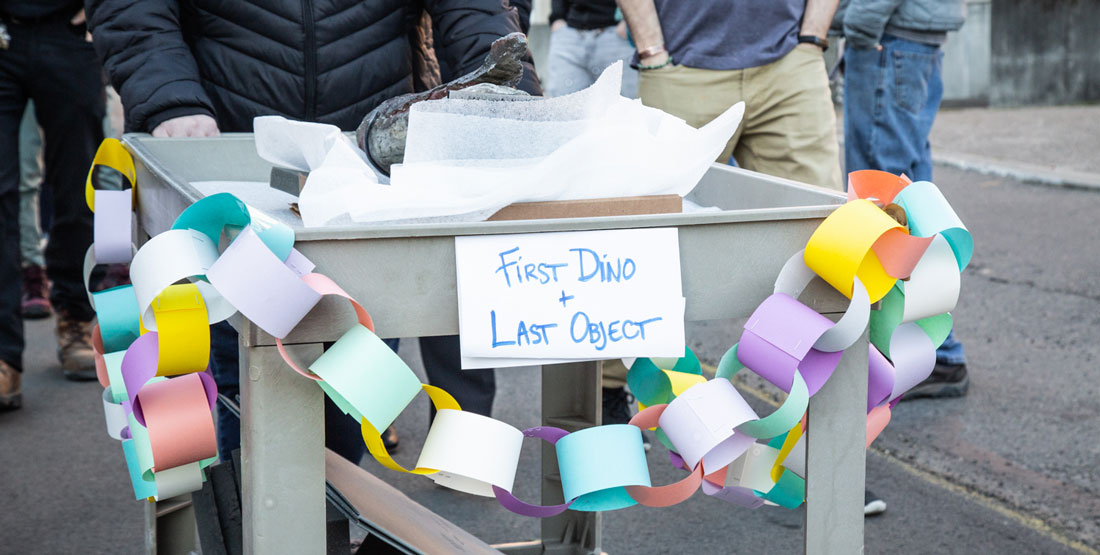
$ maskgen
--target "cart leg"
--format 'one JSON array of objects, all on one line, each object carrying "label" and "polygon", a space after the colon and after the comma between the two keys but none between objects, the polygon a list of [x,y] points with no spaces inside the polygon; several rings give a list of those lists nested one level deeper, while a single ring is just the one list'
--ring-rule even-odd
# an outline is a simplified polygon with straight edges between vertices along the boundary
[{"label": "cart leg", "polygon": [[[250,324],[245,323],[240,330],[240,379],[242,418],[242,497],[244,530],[244,552],[250,554],[302,553],[325,553],[326,523],[323,406],[323,393],[317,385],[293,372],[282,360],[275,346],[246,346]],[[312,360],[321,354],[321,344],[289,347],[291,354],[301,360]]]},{"label": "cart leg", "polygon": [[146,553],[164,555],[185,555],[195,552],[197,531],[194,510],[190,493],[155,502],[145,502],[146,539]]},{"label": "cart leg", "polygon": [[[601,363],[597,361],[561,364],[542,366],[542,420],[544,425],[559,427],[571,432],[600,424],[602,417]],[[579,554],[600,553],[602,540],[602,518],[599,512],[587,512],[567,511],[555,517],[543,519],[541,536],[544,554]],[[542,449],[542,504],[559,504],[564,502],[556,455],[553,446],[544,443]]]},{"label": "cart leg", "polygon": [[868,336],[866,330],[860,340],[845,351],[838,367],[830,379],[810,400],[808,420],[805,542],[804,551],[807,555],[826,554],[858,554],[863,552],[864,527],[863,498],[865,483],[865,457]]}]

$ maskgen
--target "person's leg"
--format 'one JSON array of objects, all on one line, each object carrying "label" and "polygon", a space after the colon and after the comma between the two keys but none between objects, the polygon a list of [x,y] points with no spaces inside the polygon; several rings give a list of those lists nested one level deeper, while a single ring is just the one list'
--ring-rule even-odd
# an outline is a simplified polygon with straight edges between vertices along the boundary
[{"label": "person's leg", "polygon": [[623,61],[621,93],[625,98],[637,98],[637,81],[638,77],[637,70],[630,67],[635,50],[628,41],[617,34],[615,26],[605,28],[596,38],[595,48],[589,62],[589,71],[597,77],[608,67],[617,61]]},{"label": "person's leg", "polygon": [[593,80],[587,69],[587,62],[590,38],[583,32],[568,26],[565,26],[551,33],[547,60],[546,71],[540,75],[544,78],[545,96],[552,97],[561,96],[582,90],[592,84]]},{"label": "person's leg", "polygon": [[[602,361],[602,424],[627,424],[632,416],[634,397],[626,392],[626,376],[629,370],[621,359],[610,359]],[[651,446],[649,431],[642,430],[643,445],[648,452]]]},{"label": "person's leg", "polygon": [[[684,120],[695,128],[703,127],[730,107],[743,99],[742,70],[722,71],[697,69],[676,65],[670,65],[660,69],[642,71],[638,73],[638,89],[639,97],[644,105],[660,109]],[[738,128],[716,160],[721,163],[727,163],[742,133],[743,124]],[[746,108],[747,117],[751,108]]]},{"label": "person's leg", "polygon": [[[886,78],[885,53],[874,49],[847,48],[844,55],[844,102],[843,106],[845,171],[850,172],[872,168],[872,158],[875,142],[875,137],[878,126],[884,124],[878,121],[884,108],[880,99]],[[845,190],[848,185],[845,179]]]},{"label": "person's leg", "polygon": [[[211,369],[219,393],[233,400],[239,399],[239,356],[238,333],[225,321],[212,324],[210,332],[211,350]],[[231,460],[231,453],[240,447],[240,421],[238,417],[219,403],[217,407],[217,422],[216,435],[219,457],[223,461]]]},{"label": "person's leg", "polygon": [[38,203],[39,225],[43,238],[48,237],[48,232],[52,224],[53,203],[52,202],[52,192],[50,188],[40,186],[38,193]]},{"label": "person's leg", "polygon": [[733,154],[740,166],[758,172],[819,186],[840,189],[841,185],[835,116],[823,57],[819,47],[801,44],[777,62],[746,70],[746,116],[740,141]]},{"label": "person's leg", "polygon": [[103,138],[102,125],[105,103],[102,75],[96,55],[90,44],[64,24],[40,26],[42,38],[37,58],[39,69],[31,86],[31,94],[35,101],[37,118],[45,137],[45,185],[52,190],[53,215],[45,257],[49,274],[53,284],[51,295],[54,306],[81,321],[90,320],[93,314],[85,293],[82,274],[83,255],[92,242],[92,213],[86,205],[84,191],[85,179],[95,153]]},{"label": "person's leg", "polygon": [[[932,180],[932,161],[928,138],[943,95],[941,72],[942,53],[938,47],[885,36],[882,51],[851,49],[847,52],[845,117],[846,161],[849,171],[873,169],[906,174],[915,181]],[[953,331],[937,350],[937,361],[942,364],[956,366],[965,365],[966,359],[962,344],[956,340]]]},{"label": "person's leg", "polygon": [[[919,124],[925,138],[919,157],[912,170],[912,179],[917,180],[924,180],[931,181],[933,177],[932,169],[933,163],[931,154],[929,136],[943,96],[942,67],[942,51],[937,51],[935,57],[932,61],[932,67],[927,84],[927,98],[922,109],[918,115]],[[965,352],[962,343],[957,340],[953,329],[943,343],[937,350],[937,363],[948,366],[965,366],[966,362]]]},{"label": "person's leg", "polygon": [[[942,85],[937,86],[940,53],[938,47],[898,39],[887,35],[882,38],[882,51],[867,49],[849,49],[846,55],[845,121],[846,161],[848,172],[871,169],[906,175],[915,180],[931,179],[931,165],[922,161],[927,155],[928,136],[935,111],[938,107],[939,98],[929,98],[929,93],[938,90],[942,96]],[[913,175],[919,168],[922,175]]]},{"label": "person's leg", "polygon": [[[849,171],[876,169],[910,176],[913,180],[930,180],[933,175],[928,137],[943,93],[940,68],[943,54],[938,47],[885,36],[882,41],[883,49],[879,51],[850,49],[846,57],[845,102],[846,161]],[[925,397],[950,397],[964,395],[969,387],[964,350],[952,331],[937,351],[937,364],[931,375],[904,395],[903,400]]]},{"label": "person's leg", "polygon": [[20,232],[20,246],[23,264],[44,266],[41,241],[42,237],[38,213],[38,194],[42,180],[42,141],[35,115],[33,101],[29,101],[20,125],[19,140],[20,180],[19,186],[20,200],[19,228]]},{"label": "person's leg", "polygon": [[23,270],[22,282],[23,292],[21,307],[21,316],[30,319],[45,318],[50,316],[52,312],[48,298],[48,289],[44,266],[40,220],[39,199],[42,177],[42,141],[33,106],[33,101],[29,101],[20,126],[19,137],[20,176],[19,191],[20,195],[19,224],[20,246]]},{"label": "person's leg", "polygon": [[[19,173],[18,134],[20,122],[27,102],[26,92],[22,82],[28,70],[29,45],[19,42],[22,35],[18,30],[12,29],[14,36],[9,49],[0,51],[0,360],[18,371],[22,370],[22,353],[24,345],[22,318],[20,314],[22,287],[19,240]],[[19,385],[5,380],[4,390],[0,390],[0,395],[11,395],[13,400],[18,391],[10,392],[5,389]]]},{"label": "person's leg", "polygon": [[963,346],[955,337],[953,328],[942,345],[937,350],[937,362],[949,365],[966,365],[966,358]]},{"label": "person's leg", "polygon": [[616,359],[603,360],[602,385],[605,389],[612,388],[622,388],[627,385],[626,376],[629,370],[622,361],[622,359]]},{"label": "person's leg", "polygon": [[[461,370],[460,342],[458,336],[438,336],[436,337],[421,337],[419,341],[422,359],[429,383],[445,390],[455,398],[463,410],[491,417],[492,406],[496,390],[494,369]],[[430,414],[434,416],[434,406]]]},{"label": "person's leg", "polygon": [[926,86],[926,96],[923,107],[918,113],[917,117],[919,129],[924,140],[921,146],[918,159],[912,169],[912,179],[916,181],[924,180],[931,181],[933,177],[933,163],[929,137],[943,97],[942,64],[943,52],[937,47],[931,61],[931,67]]},{"label": "person's leg", "polygon": [[603,360],[601,367],[602,375],[602,424],[626,424],[631,417],[631,400],[626,391],[626,376],[628,369],[620,359]]},{"label": "person's leg", "polygon": [[335,453],[356,464],[360,463],[366,451],[366,447],[361,429],[361,424],[349,415],[345,414],[326,394],[324,398],[325,424],[325,445]]},{"label": "person's leg", "polygon": [[31,96],[35,100],[37,118],[44,135],[45,157],[45,186],[52,190],[52,219],[45,251],[47,273],[52,283],[50,300],[58,315],[58,354],[67,378],[80,380],[95,379],[93,354],[90,344],[89,330],[93,312],[84,289],[82,266],[84,254],[92,242],[93,216],[86,204],[84,190],[86,176],[96,151],[103,138],[102,123],[105,106],[103,77],[96,54],[81,32],[65,23],[36,26],[37,48],[33,60],[37,70],[29,84]]}]

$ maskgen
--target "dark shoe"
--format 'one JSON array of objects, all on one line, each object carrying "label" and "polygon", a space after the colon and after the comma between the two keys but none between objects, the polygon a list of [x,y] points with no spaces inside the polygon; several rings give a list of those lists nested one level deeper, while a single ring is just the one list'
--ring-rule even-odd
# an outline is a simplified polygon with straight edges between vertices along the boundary
[{"label": "dark shoe", "polygon": [[383,443],[388,452],[392,453],[396,451],[399,446],[399,438],[394,427],[392,425],[383,432],[382,437]]},{"label": "dark shoe", "polygon": [[24,319],[39,319],[49,317],[52,313],[52,308],[47,297],[48,290],[44,268],[38,265],[32,264],[23,267],[23,291],[21,312]]},{"label": "dark shoe", "polygon": [[0,361],[0,411],[19,409],[22,405],[21,380],[21,373],[8,363]]},{"label": "dark shoe", "polygon": [[966,365],[962,364],[955,365],[937,362],[931,375],[923,381],[902,395],[901,401],[905,401],[923,398],[945,398],[960,397],[966,395],[969,383]]},{"label": "dark shoe", "polygon": [[[626,392],[624,387],[610,388],[604,387],[602,393],[603,401],[602,422],[604,425],[611,424],[628,424],[631,418],[631,406],[634,401],[633,396]],[[649,438],[649,434],[643,430],[642,434],[643,442],[643,446],[647,452],[651,449],[651,442]]]},{"label": "dark shoe", "polygon": [[66,378],[75,381],[89,381],[97,379],[95,368],[95,360],[90,337],[91,322],[82,322],[59,310],[57,323],[58,357],[61,364]]},{"label": "dark shoe", "polygon": [[885,512],[887,507],[885,501],[881,499],[868,490],[865,489],[865,516],[874,516],[879,515]]},{"label": "dark shoe", "polygon": [[631,418],[630,405],[633,400],[623,387],[611,388],[604,387],[602,391],[602,423],[606,425],[609,424],[627,424]]}]

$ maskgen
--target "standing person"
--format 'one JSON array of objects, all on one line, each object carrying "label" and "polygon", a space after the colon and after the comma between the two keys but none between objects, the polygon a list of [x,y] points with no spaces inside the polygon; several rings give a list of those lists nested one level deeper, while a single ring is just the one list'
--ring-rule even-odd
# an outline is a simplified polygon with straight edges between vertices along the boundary
[{"label": "standing person", "polygon": [[84,182],[96,150],[103,138],[102,123],[105,101],[101,69],[92,46],[86,41],[79,0],[7,0],[0,7],[0,208],[0,392],[0,410],[21,407],[22,354],[24,347],[22,317],[22,276],[19,245],[19,127],[28,100],[35,100],[36,118],[45,138],[44,162],[46,186],[52,190],[52,215],[44,259],[51,283],[50,299],[57,316],[58,354],[65,377],[78,380],[95,379],[94,355],[90,342],[90,322],[94,314],[87,300],[82,274],[82,259],[93,237],[92,216],[84,201]]},{"label": "standing person", "polygon": [[[905,174],[915,181],[932,181],[932,168],[929,135],[943,95],[941,74],[942,52],[940,47],[946,40],[948,32],[960,29],[965,20],[963,0],[844,0],[835,20],[842,25],[847,42],[844,105],[845,161],[848,171],[877,169],[896,174]],[[969,386],[964,349],[952,331],[937,351],[937,363],[931,375],[904,395],[903,400],[926,397],[956,397],[965,395]]]},{"label": "standing person", "polygon": [[[622,60],[624,64],[620,93],[629,99],[637,96],[637,71],[629,66],[635,50],[627,39],[627,22],[617,20],[617,6],[615,0],[553,0],[550,21],[551,37],[545,72],[546,94],[551,97],[561,96],[582,90],[592,85],[605,69],[616,61]],[[625,424],[630,420],[632,399],[625,390],[627,369],[619,359],[602,361],[602,424]],[[648,434],[643,432],[643,440],[647,450],[651,444]]]},{"label": "standing person", "polygon": [[[495,39],[520,30],[530,13],[530,2],[517,2],[520,14],[505,0],[363,0],[222,2],[214,0],[176,0],[137,3],[130,0],[86,0],[97,49],[125,107],[126,129],[166,137],[207,137],[226,131],[251,131],[255,116],[279,114],[292,119],[328,123],[350,132],[370,110],[391,97],[414,92],[414,83],[428,83],[413,69],[423,61],[419,46],[411,43],[410,36],[422,37],[419,27],[424,11],[431,17],[434,58],[442,81],[447,82],[479,67]],[[465,409],[488,415],[495,390],[494,370],[462,371],[459,365],[457,336],[421,338],[422,355],[430,382],[450,391]],[[236,333],[223,322],[212,330],[215,375],[222,392],[232,394],[239,378]],[[347,459],[358,462],[364,451],[358,423],[342,415],[326,396],[327,444]],[[239,444],[239,423],[225,411],[219,411],[219,449],[223,456]],[[531,94],[541,94],[538,81],[529,63],[521,87]]]},{"label": "standing person", "polygon": [[[746,103],[743,122],[717,160],[724,163],[732,156],[741,167],[762,173],[840,190],[841,186],[835,116],[823,54],[829,45],[827,36],[838,0],[773,0],[753,2],[730,0],[702,0],[688,3],[679,0],[619,0],[638,47],[639,91],[642,102],[677,116],[699,128],[740,100]],[[865,516],[885,512],[886,503],[865,489]]]},{"label": "standing person", "polygon": [[829,46],[826,37],[838,0],[775,0],[751,2],[732,0],[619,0],[637,47],[639,94],[644,105],[659,108],[699,128],[741,100],[746,104],[744,119],[717,161],[728,162],[731,154],[741,168],[839,190],[841,185],[835,116],[822,52]]},{"label": "standing person", "polygon": [[48,318],[53,313],[49,301],[42,246],[42,230],[46,223],[40,220],[40,192],[42,184],[42,140],[35,113],[33,101],[28,101],[19,129],[19,156],[20,166],[19,199],[19,240],[22,262],[23,296],[21,306],[21,316],[26,319]]},{"label": "standing person", "polygon": [[634,99],[637,95],[637,72],[628,66],[635,51],[628,41],[626,22],[616,20],[617,6],[615,0],[553,0],[551,13],[549,17],[551,34],[546,69],[544,73],[546,95],[553,97],[577,92],[591,85],[607,67],[621,59],[624,63],[621,90],[623,96]]}]

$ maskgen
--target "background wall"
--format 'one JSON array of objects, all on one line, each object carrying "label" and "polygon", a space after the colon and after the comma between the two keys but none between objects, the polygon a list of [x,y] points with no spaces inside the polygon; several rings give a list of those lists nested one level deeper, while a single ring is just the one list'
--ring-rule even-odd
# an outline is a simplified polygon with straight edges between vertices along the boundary
[{"label": "background wall", "polygon": [[942,70],[944,85],[944,100],[950,104],[987,104],[990,98],[991,16],[993,2],[989,0],[967,0],[967,21],[959,31],[950,33],[943,48],[944,54]]},{"label": "background wall", "polygon": [[1100,0],[996,0],[993,4],[991,27],[991,81],[990,102],[995,105],[1058,104],[1100,101]]}]

